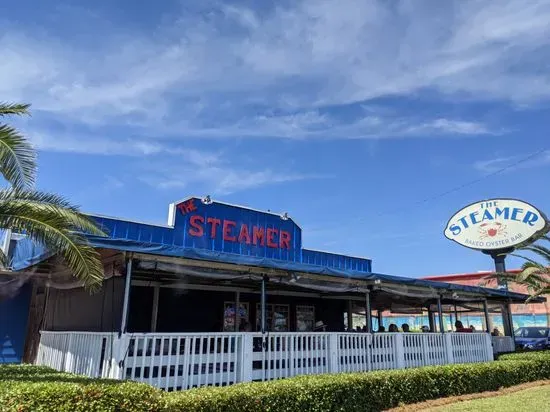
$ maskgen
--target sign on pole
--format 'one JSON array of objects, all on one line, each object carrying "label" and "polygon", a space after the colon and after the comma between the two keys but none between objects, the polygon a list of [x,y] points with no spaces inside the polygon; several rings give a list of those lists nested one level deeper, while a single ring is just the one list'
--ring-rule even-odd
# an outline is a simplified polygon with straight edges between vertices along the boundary
[{"label": "sign on pole", "polygon": [[[444,231],[445,237],[463,246],[480,251],[491,256],[495,263],[495,270],[499,273],[505,272],[505,255],[520,247],[530,244],[550,230],[550,224],[545,215],[531,204],[515,199],[502,199],[483,200],[469,205],[456,212],[449,220]],[[505,283],[499,286],[506,288]]]}]

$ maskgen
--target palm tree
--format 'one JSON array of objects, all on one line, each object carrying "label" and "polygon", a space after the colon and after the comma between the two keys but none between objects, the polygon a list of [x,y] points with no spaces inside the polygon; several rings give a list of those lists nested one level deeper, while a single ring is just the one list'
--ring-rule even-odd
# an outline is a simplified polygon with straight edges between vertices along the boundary
[{"label": "palm tree", "polygon": [[[50,251],[59,255],[74,276],[82,281],[88,290],[95,290],[100,286],[103,279],[103,267],[98,253],[87,241],[85,234],[100,236],[105,235],[89,217],[81,213],[78,208],[60,196],[34,190],[36,171],[36,152],[27,139],[14,128],[0,121],[0,173],[10,186],[0,190],[0,228],[21,233],[44,246]],[[0,102],[0,120],[9,115],[29,115],[30,104],[9,104]],[[0,250],[0,262],[5,268],[8,258]]]},{"label": "palm tree", "polygon": [[529,252],[542,259],[540,263],[534,259],[523,255],[515,254],[513,255],[526,260],[522,266],[522,271],[518,274],[502,273],[494,275],[502,280],[525,286],[527,287],[530,295],[529,301],[538,296],[546,294],[550,294],[550,248],[543,246],[542,242],[550,242],[550,236],[546,235],[540,237],[536,243],[523,246],[519,250]]}]

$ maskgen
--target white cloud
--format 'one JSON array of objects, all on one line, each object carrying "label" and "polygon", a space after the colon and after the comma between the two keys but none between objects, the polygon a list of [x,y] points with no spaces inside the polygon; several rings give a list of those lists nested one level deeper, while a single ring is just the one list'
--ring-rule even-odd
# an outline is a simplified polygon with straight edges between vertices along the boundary
[{"label": "white cloud", "polygon": [[[141,128],[143,134],[165,127],[174,137],[174,130],[181,130],[177,137],[219,136],[336,137],[351,135],[356,137],[414,135],[447,133],[468,135],[489,133],[490,127],[479,122],[456,118],[397,119],[393,116],[370,116],[360,120],[320,114],[318,110],[390,96],[409,95],[428,89],[444,95],[480,100],[505,100],[521,105],[549,99],[550,80],[542,69],[549,63],[550,1],[464,2],[403,1],[398,3],[351,0],[303,0],[260,12],[243,6],[214,6],[208,1],[209,13],[181,14],[170,21],[168,15],[156,31],[133,33],[122,28],[105,30],[93,48],[83,48],[46,34],[39,36],[18,26],[0,37],[0,51],[4,57],[0,62],[1,92],[3,99],[32,101],[38,113],[93,125],[128,124]],[[285,113],[273,116],[266,107]]]},{"label": "white cloud", "polygon": [[237,169],[220,162],[219,164],[213,165],[204,164],[200,165],[195,165],[191,168],[180,166],[158,168],[154,165],[149,167],[149,171],[140,178],[143,182],[155,188],[163,190],[170,190],[186,188],[192,185],[200,185],[205,191],[214,195],[225,195],[245,190],[252,189],[267,185],[328,177],[319,175],[294,173],[290,172],[277,172],[270,169],[258,170]]},{"label": "white cloud", "polygon": [[543,151],[531,154],[507,156],[501,156],[493,158],[476,161],[473,165],[474,168],[479,171],[485,173],[493,173],[505,169],[509,169],[511,170],[521,168],[521,169],[525,168],[542,167],[550,164],[550,151]]},{"label": "white cloud", "polygon": [[488,129],[484,124],[477,122],[462,121],[440,118],[427,122],[412,126],[405,131],[409,133],[416,134],[424,132],[441,133],[446,134],[469,135],[493,134],[503,132],[492,131]]}]

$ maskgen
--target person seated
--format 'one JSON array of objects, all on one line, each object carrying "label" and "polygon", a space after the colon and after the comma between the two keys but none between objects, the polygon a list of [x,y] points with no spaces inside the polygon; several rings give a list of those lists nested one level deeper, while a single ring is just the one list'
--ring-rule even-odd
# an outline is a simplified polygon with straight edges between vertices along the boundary
[{"label": "person seated", "polygon": [[397,326],[397,325],[392,323],[392,324],[389,325],[389,330],[387,331],[392,332],[399,332],[399,330]]},{"label": "person seated", "polygon": [[476,331],[476,330],[474,326],[475,325],[470,325],[469,327],[473,333],[474,332]]},{"label": "person seated", "polygon": [[382,325],[380,325],[378,329],[378,332],[385,332],[385,327]]},{"label": "person seated", "polygon": [[239,325],[239,331],[242,332],[251,332],[251,326],[249,322],[245,321]]},{"label": "person seated", "polygon": [[364,333],[368,332],[367,331],[367,327],[365,326],[367,325],[363,326],[361,331]]},{"label": "person seated", "polygon": [[356,331],[358,333],[362,332],[361,331],[361,327],[360,326],[356,326],[355,332]]},{"label": "person seated", "polygon": [[429,326],[423,325],[421,328],[421,332],[424,333],[429,333],[430,331],[430,330]]},{"label": "person seated", "polygon": [[322,320],[321,321],[317,321],[314,328],[314,331],[319,332],[325,332],[326,330],[326,326]]},{"label": "person seated", "polygon": [[472,331],[471,329],[467,328],[464,327],[462,322],[458,320],[455,323],[455,328],[456,332],[463,333],[471,333]]},{"label": "person seated", "polygon": [[499,329],[495,327],[491,333],[492,336],[501,336]]},{"label": "person seated", "polygon": [[404,333],[410,332],[410,328],[408,324],[407,323],[403,323],[405,324],[402,324],[401,328]]}]

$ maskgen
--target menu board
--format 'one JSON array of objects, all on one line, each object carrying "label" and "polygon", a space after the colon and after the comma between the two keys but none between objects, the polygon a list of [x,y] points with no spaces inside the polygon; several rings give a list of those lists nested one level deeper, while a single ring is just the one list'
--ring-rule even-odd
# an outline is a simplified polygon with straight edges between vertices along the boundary
[{"label": "menu board", "polygon": [[315,307],[307,305],[296,305],[296,331],[299,332],[313,331],[315,322]]},{"label": "menu board", "polygon": [[[235,302],[224,302],[223,331],[226,332],[236,331],[236,327],[235,323],[236,319],[235,306]],[[241,302],[239,305],[239,316],[240,318],[239,325],[242,325],[249,320],[249,305],[245,302]]]}]

